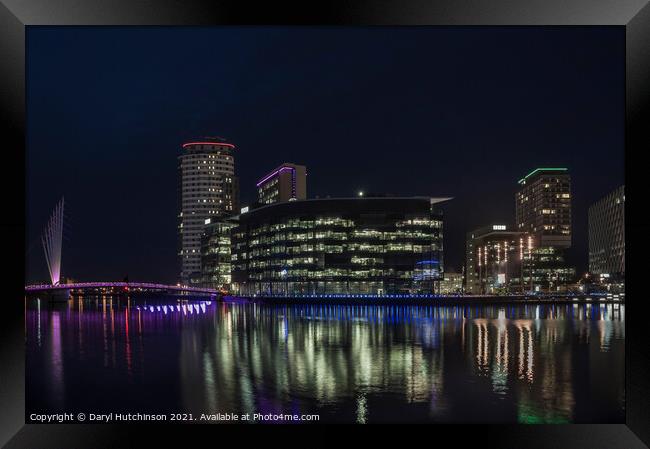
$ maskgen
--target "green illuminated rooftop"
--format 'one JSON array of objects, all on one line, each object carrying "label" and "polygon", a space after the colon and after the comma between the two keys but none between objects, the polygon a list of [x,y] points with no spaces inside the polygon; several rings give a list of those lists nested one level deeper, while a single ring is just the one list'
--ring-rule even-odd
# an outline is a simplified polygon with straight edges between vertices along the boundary
[{"label": "green illuminated rooftop", "polygon": [[518,181],[519,184],[524,184],[526,179],[534,175],[539,172],[554,171],[562,171],[564,172],[568,170],[567,168],[551,168],[545,167],[547,168],[536,168],[536,169],[532,171],[523,178]]}]

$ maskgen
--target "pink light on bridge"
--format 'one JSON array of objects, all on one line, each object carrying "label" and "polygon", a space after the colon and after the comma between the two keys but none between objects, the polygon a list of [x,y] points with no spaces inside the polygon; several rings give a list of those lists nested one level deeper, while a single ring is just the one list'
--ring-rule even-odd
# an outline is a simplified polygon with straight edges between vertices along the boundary
[{"label": "pink light on bridge", "polygon": [[58,285],[46,284],[28,285],[24,287],[26,292],[39,292],[44,291],[68,289],[68,290],[83,289],[110,288],[127,288],[131,291],[134,289],[144,289],[172,291],[200,293],[204,293],[214,295],[218,294],[217,290],[197,287],[158,284],[154,283],[124,282],[86,282],[84,283],[56,284]]}]

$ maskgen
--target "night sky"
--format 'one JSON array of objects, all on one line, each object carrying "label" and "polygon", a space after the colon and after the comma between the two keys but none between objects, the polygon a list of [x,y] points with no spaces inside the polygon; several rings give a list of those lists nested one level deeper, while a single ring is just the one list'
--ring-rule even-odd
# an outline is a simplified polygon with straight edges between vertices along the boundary
[{"label": "night sky", "polygon": [[102,280],[177,281],[177,160],[181,143],[204,136],[222,136],[237,146],[235,158],[243,205],[255,199],[255,181],[284,161],[307,165],[308,196],[352,196],[359,190],[405,195],[453,196],[445,206],[445,268],[461,270],[466,231],[497,222],[514,224],[516,181],[538,166],[568,166],[573,180],[573,247],[568,257],[580,274],[587,269],[587,207],[624,182],[624,28],[586,28],[335,28],[232,27],[214,28],[78,28],[27,27],[28,112],[26,277],[28,282],[49,280],[39,235],[57,200],[65,194],[67,222],[63,253],[63,274],[79,280]]}]

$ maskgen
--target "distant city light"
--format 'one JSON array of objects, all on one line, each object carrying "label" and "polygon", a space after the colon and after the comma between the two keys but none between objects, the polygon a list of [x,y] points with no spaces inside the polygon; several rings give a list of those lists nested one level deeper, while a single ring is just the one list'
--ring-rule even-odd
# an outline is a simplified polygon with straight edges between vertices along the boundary
[{"label": "distant city light", "polygon": [[359,197],[361,197],[365,194],[364,193],[363,191],[359,191],[358,194]]}]

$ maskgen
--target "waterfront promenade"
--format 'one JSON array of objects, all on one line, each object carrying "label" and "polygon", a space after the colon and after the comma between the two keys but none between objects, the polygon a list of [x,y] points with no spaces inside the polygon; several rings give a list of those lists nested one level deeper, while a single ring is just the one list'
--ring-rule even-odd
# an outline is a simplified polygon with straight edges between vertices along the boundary
[{"label": "waterfront promenade", "polygon": [[586,303],[624,303],[625,295],[614,294],[598,295],[456,295],[333,295],[274,296],[248,296],[226,295],[221,298],[224,302],[256,302],[272,304],[304,304],[308,303],[333,304],[378,304],[395,305],[412,304],[422,305],[499,304],[515,303],[524,304],[542,303],[549,304]]}]

